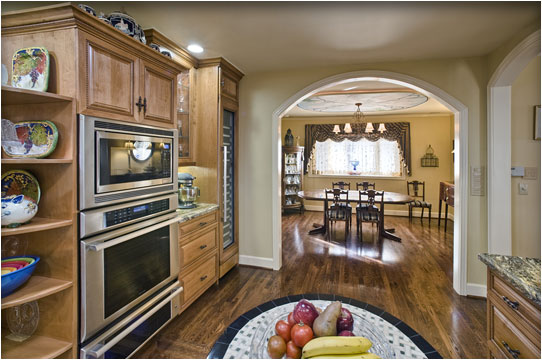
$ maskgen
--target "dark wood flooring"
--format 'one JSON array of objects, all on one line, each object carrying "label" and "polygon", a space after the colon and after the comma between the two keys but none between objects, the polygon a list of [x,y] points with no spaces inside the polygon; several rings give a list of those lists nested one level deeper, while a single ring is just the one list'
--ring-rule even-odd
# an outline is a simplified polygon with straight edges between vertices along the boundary
[{"label": "dark wood flooring", "polygon": [[404,239],[401,243],[386,240],[378,242],[375,227],[365,224],[363,230],[363,243],[357,239],[354,219],[353,230],[345,240],[342,223],[337,226],[336,240],[329,243],[324,235],[307,235],[314,222],[321,222],[321,212],[306,212],[302,214],[288,214],[283,216],[283,266],[280,271],[274,271],[242,266],[236,267],[163,330],[135,355],[140,358],[205,358],[216,340],[233,320],[251,308],[275,298],[302,293],[332,293],[361,300],[383,309],[406,323],[421,335],[445,358],[485,358],[487,354],[486,338],[486,299],[476,299],[459,296],[452,290],[453,226],[448,225],[448,232],[444,234],[443,225],[439,230],[434,219],[429,227],[426,218],[422,224],[418,218],[411,223],[404,217],[386,217],[386,227],[395,227],[397,234]]}]

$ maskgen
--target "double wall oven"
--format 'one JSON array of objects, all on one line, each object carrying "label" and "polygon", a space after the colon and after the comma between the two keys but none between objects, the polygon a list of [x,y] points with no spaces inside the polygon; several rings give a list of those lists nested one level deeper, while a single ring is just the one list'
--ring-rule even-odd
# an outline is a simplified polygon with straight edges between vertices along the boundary
[{"label": "double wall oven", "polygon": [[180,312],[179,295],[182,289],[178,281],[179,263],[176,184],[177,180],[177,130],[156,128],[79,115],[79,187],[80,289],[80,357],[85,358],[128,358],[163,326]]}]

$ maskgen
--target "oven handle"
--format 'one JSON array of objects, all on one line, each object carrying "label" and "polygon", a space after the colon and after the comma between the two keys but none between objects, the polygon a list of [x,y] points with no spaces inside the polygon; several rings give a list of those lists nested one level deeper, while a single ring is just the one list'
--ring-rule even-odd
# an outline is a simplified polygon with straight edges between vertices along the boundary
[{"label": "oven handle", "polygon": [[[96,244],[86,244],[85,242],[85,247],[90,250],[98,252],[110,247],[114,246],[119,244],[150,232],[163,227],[179,222],[178,216],[168,220],[145,228],[119,237],[114,240],[103,242]],[[94,241],[98,242],[102,240],[98,239]]]},{"label": "oven handle", "polygon": [[150,311],[144,315],[108,342],[98,350],[89,350],[88,353],[91,357],[96,358],[101,358],[105,353],[107,351],[115,345],[127,335],[135,329],[142,323],[148,319],[176,296],[180,294],[183,290],[183,286],[175,289],[172,293],[164,299]]}]

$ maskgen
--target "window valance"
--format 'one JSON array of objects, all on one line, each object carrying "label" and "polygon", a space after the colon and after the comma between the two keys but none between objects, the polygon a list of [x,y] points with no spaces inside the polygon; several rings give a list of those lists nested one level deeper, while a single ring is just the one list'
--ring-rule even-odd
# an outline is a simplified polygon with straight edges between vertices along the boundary
[{"label": "window valance", "polygon": [[307,173],[307,165],[316,142],[323,142],[329,139],[333,141],[340,142],[346,139],[353,141],[357,141],[364,138],[370,141],[377,141],[382,138],[391,141],[397,141],[401,151],[406,168],[407,175],[411,175],[411,155],[410,132],[410,123],[406,122],[393,122],[391,123],[385,123],[386,127],[386,131],[382,133],[377,132],[369,133],[362,132],[365,128],[365,124],[351,123],[353,132],[349,134],[341,133],[336,134],[332,131],[335,124],[309,124],[305,125],[305,167],[304,171]]}]

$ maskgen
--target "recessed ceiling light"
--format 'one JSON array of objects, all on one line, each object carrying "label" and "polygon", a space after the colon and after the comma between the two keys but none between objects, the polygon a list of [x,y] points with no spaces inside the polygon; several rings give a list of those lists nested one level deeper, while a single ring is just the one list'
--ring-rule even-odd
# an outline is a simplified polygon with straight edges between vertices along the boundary
[{"label": "recessed ceiling light", "polygon": [[192,45],[188,45],[187,49],[191,52],[196,53],[200,53],[204,51],[204,50],[200,45],[194,44],[190,44]]}]

